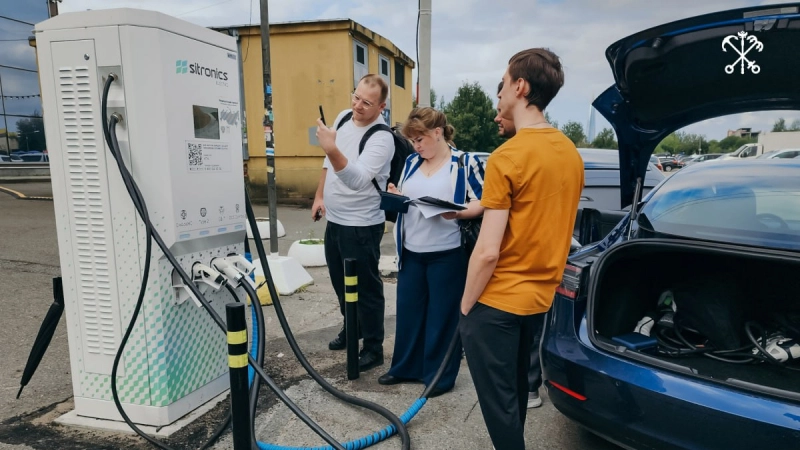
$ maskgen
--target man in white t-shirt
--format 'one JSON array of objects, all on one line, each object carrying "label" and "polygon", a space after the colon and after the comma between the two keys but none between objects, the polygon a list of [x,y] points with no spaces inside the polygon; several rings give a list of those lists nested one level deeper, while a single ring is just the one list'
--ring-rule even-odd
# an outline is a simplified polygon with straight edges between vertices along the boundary
[{"label": "man in white t-shirt", "polygon": [[[373,179],[381,186],[385,186],[389,175],[391,159],[394,153],[394,140],[389,132],[375,132],[366,142],[363,151],[359,155],[359,144],[367,130],[376,124],[385,124],[382,114],[388,94],[388,86],[379,75],[370,74],[363,77],[352,95],[352,110],[341,111],[330,129],[318,119],[317,138],[326,155],[312,210],[312,218],[317,221],[324,214],[328,221],[325,233],[325,253],[330,276],[344,318],[344,259],[353,258],[357,260],[359,334],[364,340],[359,359],[359,369],[364,371],[383,364],[384,317],[385,301],[378,265],[380,256],[380,245],[384,230],[385,214],[380,208],[380,196],[373,183]],[[343,328],[329,344],[331,350],[345,349],[345,333]],[[351,111],[352,117],[340,124]]]}]

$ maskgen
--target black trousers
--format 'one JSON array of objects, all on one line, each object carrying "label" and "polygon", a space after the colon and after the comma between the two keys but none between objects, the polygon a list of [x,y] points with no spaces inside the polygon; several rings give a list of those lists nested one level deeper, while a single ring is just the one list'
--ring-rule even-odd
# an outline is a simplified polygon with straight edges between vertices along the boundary
[{"label": "black trousers", "polygon": [[544,327],[544,322],[547,313],[533,315],[533,320],[532,341],[530,351],[530,364],[528,374],[529,392],[537,392],[542,384],[542,376],[539,349]]},{"label": "black trousers", "polygon": [[352,258],[356,260],[358,291],[358,318],[360,334],[363,339],[363,347],[365,351],[383,352],[385,300],[382,281],[379,271],[380,245],[384,229],[384,223],[371,226],[346,226],[328,222],[325,233],[325,253],[332,284],[338,299],[342,316],[344,319],[344,259]]},{"label": "black trousers", "polygon": [[498,450],[525,450],[524,427],[527,409],[528,377],[535,316],[519,316],[477,303],[467,316],[461,316],[459,327],[468,365],[477,393],[485,423],[494,447]]}]

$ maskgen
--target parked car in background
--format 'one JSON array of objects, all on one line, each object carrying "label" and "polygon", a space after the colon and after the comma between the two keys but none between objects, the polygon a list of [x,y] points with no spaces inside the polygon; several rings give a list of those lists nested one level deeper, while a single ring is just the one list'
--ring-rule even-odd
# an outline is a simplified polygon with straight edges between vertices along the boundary
[{"label": "parked car in background", "polygon": [[763,132],[758,135],[758,142],[745,144],[733,152],[723,156],[724,159],[759,157],[764,154],[776,150],[788,148],[796,148],[800,143],[800,131],[774,131],[772,132]]},{"label": "parked car in background", "polygon": [[673,170],[679,169],[684,166],[684,162],[677,157],[670,156],[666,157],[661,157],[660,160],[664,172],[670,172]]},{"label": "parked car in background", "polygon": [[[550,399],[560,412],[597,434],[628,449],[797,449],[800,436],[800,277],[800,160],[752,159],[690,165],[669,177],[643,197],[639,195],[652,152],[664,136],[687,126],[716,117],[753,111],[800,110],[800,84],[794,79],[800,68],[800,2],[745,8],[704,15],[651,28],[615,42],[605,51],[616,82],[592,103],[617,131],[620,160],[620,205],[632,204],[613,230],[570,256],[547,320],[541,344],[542,372]],[[726,40],[741,39],[742,45],[750,35],[770,50],[758,53],[761,83],[746,82],[722,70],[736,59],[736,51],[719,51]],[[595,230],[593,213],[586,209],[581,229]]]},{"label": "parked car in background", "polygon": [[696,155],[691,159],[685,161],[684,165],[687,166],[695,164],[702,162],[713,160],[720,158],[723,154],[715,153],[710,154],[706,154]]},{"label": "parked car in background", "polygon": [[[598,217],[597,222],[599,227],[602,232],[610,231],[618,223],[621,209],[620,202],[620,178],[619,151],[612,149],[577,148],[584,162],[584,186],[579,204],[573,235],[577,240],[582,242],[579,226],[584,208],[592,209]],[[642,191],[647,193],[665,179],[665,175],[652,164],[648,164],[645,174]],[[486,164],[490,153],[476,152],[474,154]]]},{"label": "parked car in background", "polygon": [[732,152],[726,154],[722,156],[722,159],[728,159],[747,158],[756,157],[764,153],[764,146],[760,144],[756,143],[749,143],[741,146],[737,149]]},{"label": "parked car in background", "polygon": [[784,149],[782,150],[776,150],[769,152],[763,154],[756,157],[758,159],[791,159],[800,157],[800,149]]},{"label": "parked car in background", "polygon": [[660,159],[655,156],[651,156],[650,161],[650,163],[654,165],[658,170],[663,171],[664,169],[662,165]]},{"label": "parked car in background", "polygon": [[49,156],[46,152],[38,151],[15,151],[10,154],[10,160],[13,162],[49,162]]}]

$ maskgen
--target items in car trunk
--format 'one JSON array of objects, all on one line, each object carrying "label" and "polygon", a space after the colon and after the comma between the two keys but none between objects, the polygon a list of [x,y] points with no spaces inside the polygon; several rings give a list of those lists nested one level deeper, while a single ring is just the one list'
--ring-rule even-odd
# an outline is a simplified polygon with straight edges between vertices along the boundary
[{"label": "items in car trunk", "polygon": [[670,242],[624,244],[594,263],[598,282],[589,293],[588,313],[595,340],[603,348],[653,365],[722,383],[800,400],[800,318],[800,306],[794,294],[800,290],[800,282],[795,275],[800,267],[797,257],[789,258],[779,252],[742,252],[710,245],[674,241]]}]

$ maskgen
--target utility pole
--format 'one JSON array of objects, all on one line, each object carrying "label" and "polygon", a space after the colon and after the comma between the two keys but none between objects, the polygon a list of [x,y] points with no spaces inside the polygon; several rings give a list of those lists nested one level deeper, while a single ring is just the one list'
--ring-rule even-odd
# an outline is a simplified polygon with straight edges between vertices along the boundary
[{"label": "utility pole", "polygon": [[418,41],[419,39],[419,55],[418,68],[419,78],[417,106],[435,106],[430,104],[431,68],[431,16],[432,0],[420,0],[420,7],[419,11],[420,19]]},{"label": "utility pole", "polygon": [[277,196],[275,180],[274,145],[274,126],[273,122],[274,116],[272,108],[272,97],[270,47],[268,10],[268,0],[260,0],[260,27],[262,50],[264,99],[264,109],[266,113],[264,126],[270,127],[270,138],[266,140],[267,174],[267,181],[269,212],[270,246],[270,254],[278,254],[277,201]]}]

